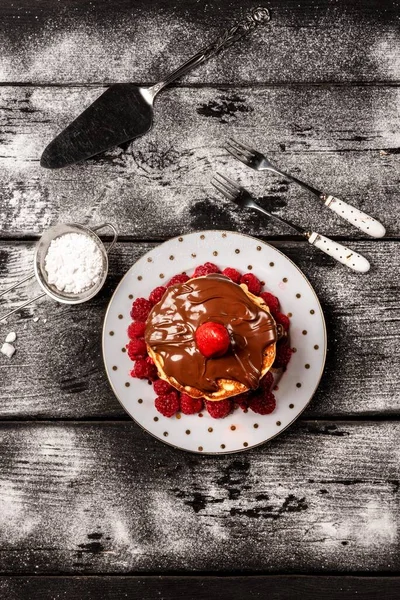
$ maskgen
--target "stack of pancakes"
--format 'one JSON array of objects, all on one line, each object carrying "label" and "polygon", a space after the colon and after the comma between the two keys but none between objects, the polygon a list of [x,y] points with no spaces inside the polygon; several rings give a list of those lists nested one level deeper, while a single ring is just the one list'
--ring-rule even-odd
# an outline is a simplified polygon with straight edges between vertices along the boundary
[{"label": "stack of pancakes", "polygon": [[[179,391],[185,393],[194,398],[204,398],[210,401],[219,401],[239,395],[257,387],[260,381],[271,368],[276,356],[276,342],[278,337],[276,325],[267,305],[258,297],[249,292],[246,284],[237,285],[229,280],[229,285],[234,286],[235,298],[239,298],[243,291],[247,299],[247,303],[264,323],[267,321],[272,332],[272,340],[262,348],[265,337],[260,340],[259,350],[260,356],[259,367],[251,385],[226,376],[226,372],[222,372],[213,382],[214,389],[201,389],[182,380],[177,370],[173,374],[174,357],[170,354],[176,352],[177,345],[176,340],[168,346],[166,346],[168,336],[165,331],[172,329],[174,318],[174,302],[184,296],[186,301],[185,307],[193,296],[193,286],[199,286],[199,280],[213,277],[212,286],[213,291],[224,280],[221,289],[227,289],[227,281],[225,277],[213,275],[189,280],[183,284],[175,285],[166,292],[161,300],[152,310],[148,319],[145,336],[148,353],[155,363],[160,378],[166,381]],[[208,319],[200,310],[198,314],[203,321]],[[168,319],[165,319],[165,307],[168,300]],[[192,345],[191,354],[200,352]],[[218,315],[212,313],[212,320],[218,320]],[[188,335],[194,336],[193,330],[188,334],[186,329],[186,341]],[[209,360],[219,361],[219,359],[204,359],[204,365]],[[179,326],[174,326],[175,333],[179,330]],[[236,357],[236,364],[240,364],[241,360]],[[254,349],[254,334],[252,329],[252,339]],[[232,318],[234,332],[235,318]],[[221,301],[221,310],[225,310]],[[194,301],[194,309],[198,310]],[[269,316],[266,320],[264,313]],[[190,360],[189,356],[184,360]],[[241,288],[241,292],[236,288]]]}]

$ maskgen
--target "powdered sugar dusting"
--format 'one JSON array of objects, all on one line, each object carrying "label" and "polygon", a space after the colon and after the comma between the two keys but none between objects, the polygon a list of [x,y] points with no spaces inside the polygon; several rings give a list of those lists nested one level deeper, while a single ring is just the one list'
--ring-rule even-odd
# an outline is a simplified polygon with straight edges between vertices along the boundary
[{"label": "powdered sugar dusting", "polygon": [[[43,83],[91,82],[108,81],[127,81],[138,80],[147,81],[150,73],[160,75],[166,57],[171,60],[178,48],[184,53],[184,39],[192,39],[196,31],[195,25],[177,16],[172,17],[167,12],[159,11],[155,13],[149,12],[137,19],[134,14],[131,18],[120,19],[116,18],[111,28],[108,24],[91,24],[83,20],[70,25],[64,22],[62,26],[56,21],[50,20],[43,29],[34,36],[23,40],[18,48],[11,44],[4,33],[2,41],[5,50],[0,67],[3,81],[32,81]],[[167,63],[168,69],[173,65]]]},{"label": "powdered sugar dusting", "polygon": [[[16,486],[15,484],[6,478],[0,478],[0,524],[2,533],[11,543],[15,543],[29,535],[31,528],[25,526],[23,499],[24,497],[24,491]],[[20,522],[20,526],[16,525]]]},{"label": "powdered sugar dusting", "polygon": [[[245,93],[239,90],[183,89],[168,90],[156,101],[154,127],[147,135],[136,140],[126,149],[117,148],[83,164],[58,171],[44,170],[39,165],[40,155],[46,144],[66,125],[101,93],[102,89],[60,88],[34,90],[26,100],[26,90],[18,87],[17,102],[21,109],[33,110],[34,120],[22,130],[16,119],[17,133],[5,134],[0,143],[1,164],[0,183],[4,191],[1,215],[5,231],[40,233],[55,220],[87,223],[110,221],[118,226],[120,234],[165,237],[196,229],[215,227],[251,231],[256,234],[283,233],[282,227],[267,223],[251,212],[237,209],[215,191],[210,182],[216,169],[242,182],[265,206],[276,207],[287,205],[282,214],[297,222],[301,213],[311,220],[308,224],[321,233],[351,234],[357,236],[358,232],[327,209],[319,206],[310,194],[281,177],[268,174],[259,175],[244,167],[228,155],[224,148],[227,138],[232,136],[261,150],[280,167],[321,189],[358,206],[385,224],[389,235],[397,229],[398,212],[391,211],[389,222],[386,208],[397,176],[396,165],[397,156],[381,155],[380,149],[396,148],[400,145],[397,106],[399,93],[396,87],[383,88],[372,93],[370,87],[317,89],[279,88],[257,88]],[[11,108],[16,99],[2,88],[5,106]]]},{"label": "powdered sugar dusting", "polygon": [[[23,566],[43,572],[60,568],[72,572],[83,569],[92,572],[127,572],[133,569],[160,571],[167,569],[222,570],[237,568],[270,569],[312,566],[316,570],[341,568],[345,559],[348,569],[381,568],[398,545],[396,482],[399,476],[397,461],[385,463],[384,458],[399,435],[397,423],[375,424],[301,424],[277,441],[248,455],[221,457],[217,459],[198,457],[187,463],[187,455],[168,448],[156,457],[148,443],[147,435],[128,424],[94,425],[35,425],[3,428],[0,443],[10,476],[1,480],[0,495],[3,509],[0,518],[15,565],[19,564],[19,549],[29,540],[31,552]],[[376,462],[371,463],[367,449],[376,455]],[[268,553],[262,552],[267,538],[269,547]],[[310,461],[310,447],[315,460]]]},{"label": "powdered sugar dusting", "polygon": [[400,54],[398,40],[398,22],[372,40],[372,44],[368,41],[369,49],[369,54],[375,65],[376,70],[381,76],[383,80],[386,77],[393,78],[393,80],[398,80],[400,69]]},{"label": "powdered sugar dusting", "polygon": [[[106,20],[95,22],[88,13],[86,17],[63,19],[48,18],[35,33],[18,40],[18,45],[7,36],[14,30],[3,31],[1,40],[3,50],[0,66],[1,81],[31,81],[43,83],[118,81],[154,81],[178,65],[209,42],[224,29],[243,15],[243,10],[221,21],[211,13],[185,16],[173,9],[151,10],[150,6],[145,13],[138,8],[129,14],[112,14],[112,27]],[[398,55],[396,51],[396,24],[387,19],[374,21],[364,13],[352,14],[342,8],[334,6],[320,11],[308,10],[309,18],[292,10],[289,14],[276,11],[271,22],[189,75],[187,81],[231,82],[324,81],[328,80],[347,81],[398,79]]]},{"label": "powdered sugar dusting", "polygon": [[[6,185],[2,204],[0,210],[0,214],[4,221],[12,223],[12,228],[16,230],[27,230],[31,227],[31,231],[38,227],[43,229],[50,225],[52,217],[47,210],[48,205],[47,198],[47,193],[44,192],[41,185],[37,182],[31,181],[29,185],[21,187],[21,183],[11,179]],[[22,161],[21,156],[17,162],[12,164],[13,169],[20,170]],[[9,229],[5,226],[4,230]]]},{"label": "powdered sugar dusting", "polygon": [[366,504],[363,514],[364,520],[364,528],[359,529],[360,540],[367,546],[378,546],[383,544],[393,545],[398,544],[398,522],[397,517],[394,511],[394,506],[383,505],[375,501],[371,501]]}]

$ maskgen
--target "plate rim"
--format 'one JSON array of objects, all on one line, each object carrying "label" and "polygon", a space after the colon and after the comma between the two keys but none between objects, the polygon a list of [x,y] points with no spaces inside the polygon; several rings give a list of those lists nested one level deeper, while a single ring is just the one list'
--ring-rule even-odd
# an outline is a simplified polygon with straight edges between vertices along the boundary
[{"label": "plate rim", "polygon": [[293,265],[307,283],[315,297],[322,321],[324,341],[324,345],[323,358],[320,372],[315,386],[311,394],[309,400],[295,417],[280,430],[269,438],[251,446],[233,450],[224,450],[217,452],[193,450],[181,447],[174,444],[159,437],[147,429],[140,423],[136,419],[124,405],[118,396],[111,379],[107,364],[105,355],[106,323],[114,298],[123,282],[132,268],[138,261],[152,252],[154,248],[148,251],[135,261],[122,277],[112,295],[108,303],[106,311],[103,318],[102,335],[102,354],[105,371],[107,376],[108,382],[116,398],[124,410],[135,423],[144,431],[155,439],[175,449],[197,455],[213,456],[217,456],[240,453],[252,450],[270,442],[287,430],[303,413],[309,405],[315,394],[320,384],[325,369],[327,352],[327,331],[325,318],[320,301],[314,289],[309,280],[299,267],[285,254],[277,248],[268,242],[250,235],[236,231],[213,229],[207,230],[198,230],[172,237],[154,246],[155,248],[190,235],[216,233],[234,235],[247,238],[265,244],[280,254]]}]

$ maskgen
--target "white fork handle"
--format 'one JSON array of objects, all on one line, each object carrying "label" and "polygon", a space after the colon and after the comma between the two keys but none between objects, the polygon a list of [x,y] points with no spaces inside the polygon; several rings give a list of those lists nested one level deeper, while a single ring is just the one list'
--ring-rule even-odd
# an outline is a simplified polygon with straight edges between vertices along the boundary
[{"label": "white fork handle", "polygon": [[381,223],[355,207],[329,194],[324,204],[339,216],[353,225],[362,231],[366,234],[376,238],[382,238],[385,234],[385,228]]},{"label": "white fork handle", "polygon": [[355,271],[365,273],[370,269],[370,264],[366,258],[350,249],[320,234],[314,232],[308,237],[308,242],[336,260],[346,266]]}]

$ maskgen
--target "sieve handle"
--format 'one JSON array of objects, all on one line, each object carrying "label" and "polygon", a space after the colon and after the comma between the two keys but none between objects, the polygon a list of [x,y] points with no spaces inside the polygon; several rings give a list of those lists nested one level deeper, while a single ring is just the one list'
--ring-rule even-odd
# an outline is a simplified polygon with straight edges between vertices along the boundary
[{"label": "sieve handle", "polygon": [[113,234],[113,238],[111,242],[106,250],[107,253],[109,253],[115,245],[118,237],[118,234],[116,229],[112,224],[108,223],[103,223],[103,224],[93,227],[89,228],[94,232],[96,232],[102,229],[108,227],[112,230]]},{"label": "sieve handle", "polygon": [[[0,322],[6,319],[10,316],[16,312],[32,303],[46,295],[47,294],[43,293],[34,298],[25,302],[14,309],[10,311],[1,317],[0,318]],[[18,286],[13,286],[16,287]]]},{"label": "sieve handle", "polygon": [[0,297],[1,297],[10,291],[11,291],[14,289],[15,289],[27,281],[35,276],[34,273],[32,273],[26,277],[15,284],[7,288],[2,292],[0,293]]}]

